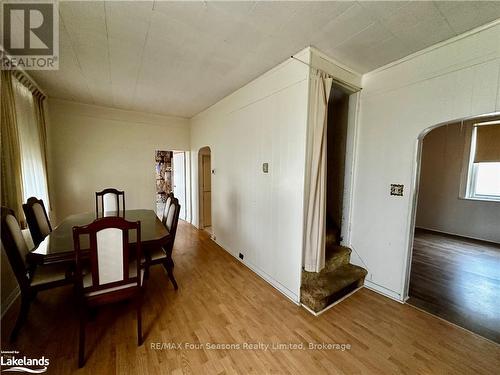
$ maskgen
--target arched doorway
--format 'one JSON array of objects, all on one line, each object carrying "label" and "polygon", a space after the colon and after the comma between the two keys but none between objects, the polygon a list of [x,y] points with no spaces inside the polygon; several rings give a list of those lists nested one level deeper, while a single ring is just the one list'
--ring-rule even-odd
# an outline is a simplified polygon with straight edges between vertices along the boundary
[{"label": "arched doorway", "polygon": [[212,188],[211,177],[212,173],[211,166],[211,149],[207,146],[199,149],[198,160],[199,190],[199,228],[207,231],[211,234],[213,234],[212,225],[212,206],[211,202]]},{"label": "arched doorway", "polygon": [[500,342],[499,318],[493,313],[500,308],[500,275],[497,271],[500,266],[500,193],[500,114],[491,114],[442,123],[427,129],[419,135],[415,174],[414,189],[405,292],[408,303],[495,341]]}]

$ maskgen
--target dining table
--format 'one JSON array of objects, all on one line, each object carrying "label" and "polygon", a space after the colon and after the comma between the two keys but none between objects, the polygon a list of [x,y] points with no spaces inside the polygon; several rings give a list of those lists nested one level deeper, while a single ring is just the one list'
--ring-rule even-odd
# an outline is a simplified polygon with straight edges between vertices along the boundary
[{"label": "dining table", "polygon": [[[32,264],[47,264],[65,262],[75,262],[75,253],[72,227],[77,226],[83,226],[92,223],[96,218],[96,212],[91,212],[81,213],[68,216],[32,251],[27,254],[26,261]],[[119,215],[129,221],[141,221],[141,245],[142,251],[154,250],[156,248],[161,247],[171,240],[169,232],[165,226],[158,217],[155,211],[147,209],[135,209],[122,211]],[[82,235],[80,238],[80,245],[82,250],[87,250],[90,248],[89,243],[89,237]],[[133,246],[136,241],[136,235],[135,231],[130,231],[129,236],[129,243]]]}]

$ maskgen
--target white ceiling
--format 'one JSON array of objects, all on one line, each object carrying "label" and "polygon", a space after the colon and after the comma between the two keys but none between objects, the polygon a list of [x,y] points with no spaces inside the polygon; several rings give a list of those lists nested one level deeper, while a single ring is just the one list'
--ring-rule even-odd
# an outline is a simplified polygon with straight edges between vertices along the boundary
[{"label": "white ceiling", "polygon": [[312,45],[360,73],[364,73],[500,17],[500,1],[484,2],[405,1],[301,2],[140,2],[103,1],[97,2],[60,2],[60,70],[31,72],[34,77],[49,96],[87,103],[140,111],[191,117],[219,100],[308,45]]}]

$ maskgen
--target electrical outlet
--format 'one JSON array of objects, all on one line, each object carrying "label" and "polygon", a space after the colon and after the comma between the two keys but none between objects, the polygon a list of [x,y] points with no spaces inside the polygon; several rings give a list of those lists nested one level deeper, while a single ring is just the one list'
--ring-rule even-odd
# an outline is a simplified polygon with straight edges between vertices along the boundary
[{"label": "electrical outlet", "polygon": [[268,173],[269,171],[269,167],[268,163],[263,163],[262,166],[263,173]]},{"label": "electrical outlet", "polygon": [[239,253],[239,258],[243,260],[244,259],[244,255],[241,253]]},{"label": "electrical outlet", "polygon": [[404,185],[402,184],[391,184],[390,187],[390,195],[393,196],[403,196]]}]

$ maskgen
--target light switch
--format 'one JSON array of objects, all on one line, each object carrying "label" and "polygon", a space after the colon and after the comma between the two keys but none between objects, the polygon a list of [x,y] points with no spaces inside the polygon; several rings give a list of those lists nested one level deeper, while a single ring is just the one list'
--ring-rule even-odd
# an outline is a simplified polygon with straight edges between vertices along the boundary
[{"label": "light switch", "polygon": [[262,166],[263,173],[268,173],[269,167],[268,168],[268,163],[263,163]]}]

